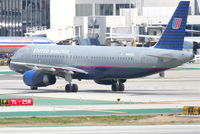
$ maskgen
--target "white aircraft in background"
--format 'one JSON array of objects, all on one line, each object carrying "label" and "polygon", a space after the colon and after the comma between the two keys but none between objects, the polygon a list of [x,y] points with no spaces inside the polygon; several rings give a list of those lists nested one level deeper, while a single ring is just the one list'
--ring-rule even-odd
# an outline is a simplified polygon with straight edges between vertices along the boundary
[{"label": "white aircraft in background", "polygon": [[9,54],[13,53],[20,48],[23,47],[34,45],[39,45],[54,44],[56,44],[52,42],[52,41],[44,37],[0,37],[0,54]]}]

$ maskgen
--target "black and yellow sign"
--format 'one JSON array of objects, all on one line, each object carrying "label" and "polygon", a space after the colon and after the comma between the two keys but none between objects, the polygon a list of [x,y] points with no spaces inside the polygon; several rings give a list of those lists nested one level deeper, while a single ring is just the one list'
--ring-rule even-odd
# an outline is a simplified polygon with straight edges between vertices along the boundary
[{"label": "black and yellow sign", "polygon": [[0,102],[1,107],[2,106],[9,105],[9,99],[1,99]]},{"label": "black and yellow sign", "polygon": [[200,115],[200,107],[188,106],[184,106],[183,109],[183,114],[186,115]]}]

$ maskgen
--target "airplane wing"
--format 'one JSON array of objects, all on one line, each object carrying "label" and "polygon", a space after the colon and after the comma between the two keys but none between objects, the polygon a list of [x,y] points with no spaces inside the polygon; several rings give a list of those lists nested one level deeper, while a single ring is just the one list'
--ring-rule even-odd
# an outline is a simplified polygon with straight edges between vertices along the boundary
[{"label": "airplane wing", "polygon": [[64,66],[49,65],[39,64],[26,63],[20,62],[13,62],[11,61],[12,64],[21,65],[23,65],[27,67],[32,70],[46,71],[49,72],[55,73],[62,72],[66,72],[74,74],[72,73],[78,73],[87,74],[89,73],[85,71],[74,67]]}]

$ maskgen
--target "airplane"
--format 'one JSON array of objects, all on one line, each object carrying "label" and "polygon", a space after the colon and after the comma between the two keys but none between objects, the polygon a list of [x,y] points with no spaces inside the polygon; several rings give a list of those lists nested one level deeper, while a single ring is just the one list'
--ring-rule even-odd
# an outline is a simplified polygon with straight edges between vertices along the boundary
[{"label": "airplane", "polygon": [[14,52],[22,47],[24,47],[32,45],[37,45],[35,44],[39,45],[54,44],[53,42],[46,38],[42,37],[0,37],[0,54],[6,54],[10,53],[8,54],[14,53]]},{"label": "airplane", "polygon": [[45,87],[56,83],[56,76],[64,78],[68,83],[65,87],[65,92],[78,92],[78,85],[71,83],[73,79],[83,80],[81,79],[90,80],[94,80],[98,84],[111,85],[112,91],[124,91],[125,89],[124,83],[129,79],[142,77],[150,75],[172,68],[174,68],[191,60],[194,56],[193,52],[184,51],[183,46],[184,38],[189,6],[189,1],[181,1],[178,6],[162,36],[155,46],[150,48],[128,47],[119,47],[97,46],[68,46],[42,45],[25,47],[18,50],[11,59],[9,67],[16,72],[23,74],[23,80],[26,85],[30,86],[31,90],[36,90],[40,87]]}]

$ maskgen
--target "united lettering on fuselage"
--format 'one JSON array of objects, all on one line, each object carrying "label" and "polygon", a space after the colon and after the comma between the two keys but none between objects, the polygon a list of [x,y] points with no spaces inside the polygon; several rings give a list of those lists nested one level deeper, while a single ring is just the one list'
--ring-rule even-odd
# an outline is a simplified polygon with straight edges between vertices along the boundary
[{"label": "united lettering on fuselage", "polygon": [[33,54],[61,54],[59,55],[64,54],[68,54],[71,52],[68,50],[63,50],[53,49],[55,50],[49,49],[42,49],[36,48],[33,50]]}]

